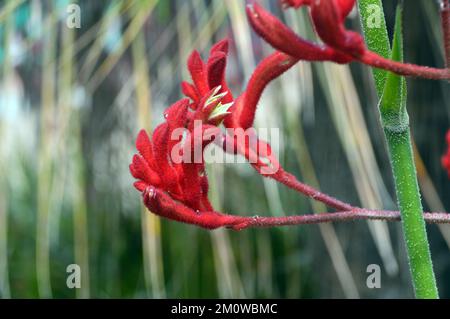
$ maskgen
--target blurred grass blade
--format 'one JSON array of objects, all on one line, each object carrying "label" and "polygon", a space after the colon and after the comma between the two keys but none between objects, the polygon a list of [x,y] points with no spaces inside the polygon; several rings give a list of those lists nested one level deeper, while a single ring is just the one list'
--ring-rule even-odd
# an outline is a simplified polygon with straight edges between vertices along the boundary
[{"label": "blurred grass blade", "polygon": [[133,10],[134,15],[126,30],[124,31],[122,40],[114,51],[109,54],[105,60],[101,63],[99,67],[90,79],[87,85],[91,91],[94,91],[103,81],[112,70],[136,36],[152,12],[155,6],[158,2],[158,0],[153,0],[149,1],[135,1],[133,5],[137,6],[137,10]]},{"label": "blurred grass blade", "polygon": [[56,44],[56,30],[51,27],[53,11],[47,18],[45,22],[48,31],[44,36],[44,42],[42,64],[45,66],[42,71],[41,102],[40,137],[40,141],[38,153],[38,196],[36,242],[36,263],[38,290],[40,298],[48,298],[52,296],[52,292],[50,278],[50,232],[49,215],[51,210],[50,195],[51,195],[53,170],[53,158],[52,154],[53,150],[52,132],[55,103],[55,66]]},{"label": "blurred grass blade", "polygon": [[[59,75],[58,86],[59,90],[58,99],[58,106],[61,114],[60,121],[62,140],[67,142],[60,145],[62,154],[61,157],[67,157],[72,167],[72,173],[71,178],[73,194],[72,194],[73,224],[74,256],[76,264],[80,266],[81,272],[81,287],[75,291],[77,297],[86,299],[90,297],[90,280],[89,251],[87,207],[85,192],[86,187],[85,180],[85,167],[82,145],[81,122],[79,110],[73,106],[74,76],[73,72],[74,66],[74,43],[75,33],[73,28],[67,28],[63,23],[61,27],[62,41],[62,45],[59,64]],[[62,162],[57,164],[64,169]],[[58,181],[55,181],[55,185],[59,185]]]},{"label": "blurred grass blade", "polygon": [[[149,212],[143,204],[141,204],[141,220],[144,276],[146,289],[149,296],[156,298],[164,298],[166,295],[164,281],[163,260],[161,248],[161,227],[159,217]],[[131,45],[133,61],[133,74],[137,105],[138,124],[139,128],[144,128],[151,133],[151,85],[148,73],[148,60],[146,55],[144,31],[142,30],[137,33],[135,38]],[[139,11],[138,5],[132,12]]]}]

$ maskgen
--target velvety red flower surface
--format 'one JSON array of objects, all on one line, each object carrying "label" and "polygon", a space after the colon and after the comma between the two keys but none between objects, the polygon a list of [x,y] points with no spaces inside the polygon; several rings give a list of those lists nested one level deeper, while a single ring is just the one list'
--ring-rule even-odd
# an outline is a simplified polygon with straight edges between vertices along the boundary
[{"label": "velvety red flower surface", "polygon": [[450,179],[450,130],[447,131],[446,138],[447,148],[446,153],[442,156],[441,161],[443,167],[447,172]]}]

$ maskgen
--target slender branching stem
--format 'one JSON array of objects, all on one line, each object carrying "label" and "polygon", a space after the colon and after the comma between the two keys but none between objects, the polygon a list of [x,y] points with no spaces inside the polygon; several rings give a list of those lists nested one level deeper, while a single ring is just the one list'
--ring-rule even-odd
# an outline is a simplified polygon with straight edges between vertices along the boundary
[{"label": "slender branching stem", "polygon": [[313,187],[303,183],[297,180],[295,176],[281,169],[277,173],[270,177],[287,186],[317,201],[321,202],[330,207],[339,210],[344,211],[348,211],[358,209],[358,208],[333,197],[327,194],[321,192]]},{"label": "slender branching stem", "polygon": [[[249,217],[237,216],[231,228],[238,230],[255,227],[268,227],[292,225],[316,224],[334,222],[347,222],[359,220],[372,220],[395,221],[401,221],[401,215],[399,211],[370,210],[368,209],[357,209],[357,210],[328,213],[310,214],[290,216],[274,217],[263,217],[259,216]],[[426,212],[423,215],[426,222],[432,224],[450,224],[450,214],[446,213],[434,212],[430,213]]]},{"label": "slender branching stem", "polygon": [[387,70],[402,76],[419,77],[428,79],[441,80],[450,80],[450,70],[446,68],[442,69],[429,67],[406,63],[399,62],[387,59],[373,52],[368,50],[364,54],[360,59],[361,62],[376,68]]}]

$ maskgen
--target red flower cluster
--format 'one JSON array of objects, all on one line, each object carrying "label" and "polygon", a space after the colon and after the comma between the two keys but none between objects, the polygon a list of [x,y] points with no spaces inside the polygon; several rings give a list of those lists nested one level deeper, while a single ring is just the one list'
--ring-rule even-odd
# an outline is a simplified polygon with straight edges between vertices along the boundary
[{"label": "red flower cluster", "polygon": [[[233,97],[224,79],[226,61],[228,50],[228,40],[222,40],[212,47],[208,60],[205,64],[196,50],[188,58],[188,67],[193,83],[182,82],[182,92],[191,99],[180,100],[167,109],[164,115],[166,121],[156,128],[151,139],[143,129],[138,135],[135,145],[140,154],[134,155],[130,168],[131,174],[138,180],[134,185],[143,195],[145,205],[154,213],[167,218],[198,225],[209,229],[224,226],[230,227],[243,223],[243,217],[226,215],[214,211],[208,199],[208,181],[205,171],[203,151],[206,146],[213,142],[219,143],[226,151],[242,154],[253,163],[254,167],[261,170],[275,160],[271,155],[270,148],[266,143],[257,140],[256,149],[252,149],[250,141],[240,144],[233,137],[221,132],[217,126],[224,120],[226,128],[248,128],[253,122],[257,103],[266,84],[273,78],[294,64],[294,59],[278,54],[264,62],[259,68],[260,75],[252,78],[249,84],[249,89],[233,103]],[[270,162],[260,160],[260,156],[268,157]],[[200,149],[200,158],[194,158]],[[181,160],[175,160],[174,155],[178,155]],[[280,62],[285,63],[277,67]],[[267,68],[271,73],[267,75]]]},{"label": "red flower cluster", "polygon": [[[144,203],[152,212],[163,217],[212,229],[223,226],[238,229],[254,226],[278,225],[311,222],[304,216],[291,216],[283,218],[233,216],[214,211],[208,199],[208,180],[206,175],[203,154],[205,147],[214,142],[219,145],[227,152],[243,155],[260,174],[273,179],[299,192],[347,214],[362,213],[361,209],[340,201],[298,181],[295,177],[283,170],[266,142],[259,140],[251,130],[258,102],[266,85],[301,60],[318,61],[331,61],[339,63],[347,63],[355,60],[401,74],[437,78],[448,78],[448,71],[400,63],[384,59],[367,49],[360,35],[344,28],[344,20],[354,5],[356,0],[283,0],[286,6],[298,7],[304,5],[310,6],[312,19],[318,33],[326,45],[315,44],[298,37],[294,32],[256,4],[247,7],[247,14],[254,29],[273,46],[279,50],[261,61],[252,75],[244,92],[234,100],[225,80],[225,72],[228,50],[228,40],[217,42],[211,49],[206,64],[196,50],[190,56],[187,64],[193,83],[182,82],[182,91],[187,97],[170,106],[164,114],[165,121],[155,129],[151,139],[144,130],[140,132],[136,141],[136,147],[139,153],[134,156],[130,168],[131,174],[138,180],[133,186],[142,193]],[[217,126],[223,122],[226,129],[247,131],[246,139],[242,141],[227,132],[222,132]]]},{"label": "red flower cluster", "polygon": [[298,36],[287,26],[256,3],[247,6],[247,15],[255,31],[276,49],[298,59],[309,61],[331,61],[337,63],[348,63],[354,61],[358,61],[371,66],[391,71],[400,75],[422,77],[432,79],[450,79],[450,71],[446,69],[438,69],[398,62],[386,59],[367,49],[361,35],[345,28],[344,21],[356,3],[356,0],[328,0],[324,1],[306,0],[281,0],[285,6],[297,8],[303,6],[309,6],[312,20],[317,33],[324,43],[324,45],[313,43]]},{"label": "red flower cluster", "polygon": [[449,129],[446,135],[447,149],[446,153],[442,156],[441,161],[443,168],[448,171],[447,172],[450,179],[450,131]]},{"label": "red flower cluster", "polygon": [[[202,61],[198,52],[194,51],[189,58],[188,67],[193,79],[194,85],[184,82],[182,85],[183,91],[190,99],[183,99],[175,103],[167,109],[164,115],[166,121],[158,126],[155,130],[151,140],[144,130],[140,131],[136,141],[136,147],[140,154],[134,155],[130,168],[131,173],[138,181],[133,185],[143,193],[145,205],[154,213],[175,220],[197,224],[209,228],[217,227],[227,221],[214,212],[208,199],[208,180],[206,176],[202,151],[209,144],[222,132],[215,126],[229,113],[225,112],[231,105],[223,102],[232,101],[232,97],[224,82],[224,70],[226,62],[227,41],[221,41],[212,48],[210,57],[206,65]],[[197,150],[201,150],[199,158],[195,158]],[[175,160],[177,154],[180,160]]]}]

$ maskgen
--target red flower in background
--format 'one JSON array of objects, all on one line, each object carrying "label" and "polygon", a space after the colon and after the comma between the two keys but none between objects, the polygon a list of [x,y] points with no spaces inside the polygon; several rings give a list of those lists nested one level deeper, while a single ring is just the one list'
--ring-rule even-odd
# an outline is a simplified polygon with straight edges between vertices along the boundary
[{"label": "red flower in background", "polygon": [[354,61],[358,61],[371,66],[391,71],[400,75],[422,77],[432,79],[450,79],[450,71],[446,69],[437,69],[393,61],[380,56],[367,48],[361,35],[345,28],[344,22],[357,0],[328,0],[324,1],[306,0],[283,0],[284,7],[294,7],[309,6],[312,20],[317,33],[324,43],[323,45],[310,42],[300,37],[287,26],[255,2],[247,6],[247,15],[252,26],[257,33],[276,49],[298,59],[309,61],[329,61],[337,63],[348,63]]},{"label": "red flower in background", "polygon": [[446,153],[442,156],[441,161],[443,168],[448,171],[447,172],[450,179],[450,130],[447,131],[446,138],[447,148]]}]

